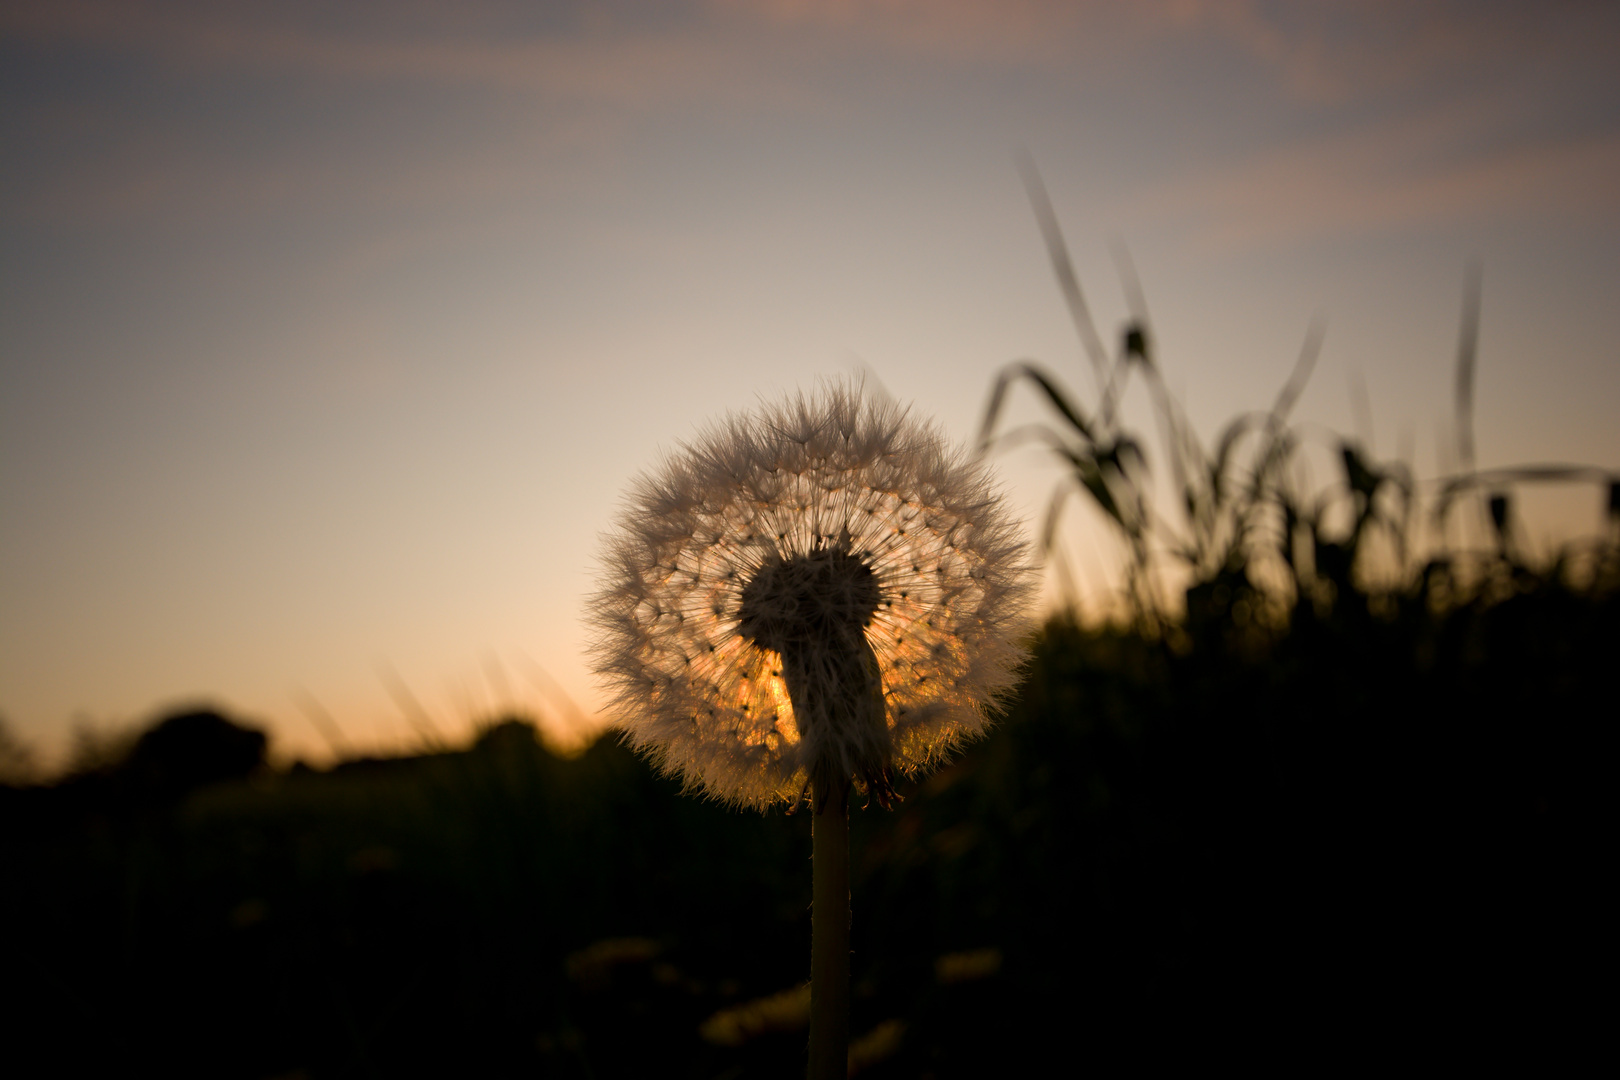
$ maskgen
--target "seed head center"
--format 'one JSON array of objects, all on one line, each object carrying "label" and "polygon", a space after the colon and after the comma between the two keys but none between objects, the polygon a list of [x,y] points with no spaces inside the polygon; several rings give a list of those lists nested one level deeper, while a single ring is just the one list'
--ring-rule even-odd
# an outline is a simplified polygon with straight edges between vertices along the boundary
[{"label": "seed head center", "polygon": [[739,614],[740,634],[762,647],[784,654],[808,648],[847,648],[860,638],[882,599],[876,575],[862,559],[846,550],[827,548],[771,562],[760,568],[743,590]]}]

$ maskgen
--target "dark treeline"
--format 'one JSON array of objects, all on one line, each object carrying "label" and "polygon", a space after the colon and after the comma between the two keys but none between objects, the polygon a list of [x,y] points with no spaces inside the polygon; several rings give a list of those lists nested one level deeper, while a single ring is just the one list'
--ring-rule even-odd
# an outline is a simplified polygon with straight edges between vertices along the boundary
[{"label": "dark treeline", "polygon": [[[1328,603],[1302,603],[1270,630],[1245,617],[1241,579],[1189,597],[1190,619],[1152,629],[1084,629],[1060,618],[1039,634],[1026,681],[993,734],[905,795],[896,810],[854,812],[854,1066],[869,1077],[1014,1075],[1051,1055],[1079,1067],[1168,1058],[1307,1066],[1417,1052],[1450,1062],[1522,1052],[1548,1064],[1597,1031],[1612,843],[1608,741],[1620,640],[1620,601],[1610,552],[1579,585],[1499,559],[1463,590],[1426,575],[1406,591],[1374,598],[1349,588]],[[44,787],[0,789],[9,1058],[61,1074],[89,1070],[225,1077],[465,1076],[801,1076],[810,883],[808,815],[738,813],[682,794],[608,737],[569,760],[549,753],[523,721],[495,723],[466,751],[275,772],[263,766],[263,735],[206,711],[168,718],[149,730],[121,762]]]}]

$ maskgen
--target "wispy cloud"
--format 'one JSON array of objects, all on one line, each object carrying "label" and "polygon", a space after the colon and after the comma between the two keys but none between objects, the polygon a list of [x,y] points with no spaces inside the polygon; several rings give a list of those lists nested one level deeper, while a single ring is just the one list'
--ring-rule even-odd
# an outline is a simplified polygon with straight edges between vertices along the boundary
[{"label": "wispy cloud", "polygon": [[1498,79],[1518,69],[1549,61],[1567,71],[1604,71],[1611,68],[1612,43],[1620,29],[1620,8],[1576,0],[1557,0],[1537,5],[1442,0],[1418,5],[1395,0],[1308,0],[1278,5],[1249,0],[1156,0],[1131,7],[1148,30],[1142,37],[1161,40],[1170,37],[1231,45],[1277,74],[1280,87],[1299,100],[1319,104],[1337,104],[1442,86],[1452,88],[1474,81]]},{"label": "wispy cloud", "polygon": [[1489,101],[1471,100],[1393,120],[1379,120],[1245,154],[1148,188],[1121,207],[1133,219],[1185,222],[1193,244],[1213,254],[1414,227],[1441,228],[1499,222],[1505,218],[1544,223],[1559,221],[1620,226],[1620,213],[1612,194],[1620,188],[1620,129],[1561,131],[1531,128],[1502,132],[1493,121]]},{"label": "wispy cloud", "polygon": [[331,25],[299,5],[214,5],[118,3],[79,0],[58,5],[19,6],[5,14],[4,33],[13,40],[85,47],[146,56],[176,68],[232,70],[242,73],[278,72],[352,80],[393,80],[468,85],[624,106],[653,99],[655,94],[713,92],[737,64],[724,62],[729,53],[727,42],[699,34],[607,28],[578,33],[544,32],[496,33],[481,19],[454,16],[454,7],[427,21],[391,16],[387,7],[353,25]]},{"label": "wispy cloud", "polygon": [[938,89],[928,106],[949,115],[957,75],[987,69],[1022,80],[1033,108],[1051,110],[1064,101],[1111,101],[1122,81],[1171,83],[1189,61],[1210,66],[1204,95],[1219,99],[1231,81],[1265,85],[1294,112],[1293,127],[1265,134],[1237,160],[1208,163],[1131,200],[1143,212],[1196,215],[1208,244],[1255,243],[1290,232],[1387,227],[1425,218],[1491,214],[1516,201],[1541,200],[1563,212],[1589,213],[1615,181],[1613,135],[1620,123],[1603,110],[1618,88],[1609,51],[1620,8],[1598,4],[1506,5],[1313,2],[1276,6],[1238,0],[1149,0],[1125,5],[1094,0],[702,0],[686,4],[622,3],[566,9],[480,0],[459,4],[147,3],[136,0],[63,0],[0,7],[0,34],[10,46],[89,66],[111,53],[207,95],[255,79],[239,108],[272,111],[275,92],[329,93],[337,104],[378,85],[483,97],[464,108],[491,126],[483,142],[425,127],[416,143],[359,131],[355,146],[303,132],[279,145],[263,142],[246,155],[220,152],[207,122],[121,101],[102,102],[100,116],[70,115],[60,102],[16,106],[10,123],[20,145],[39,131],[81,126],[74,153],[56,161],[40,153],[8,178],[8,217],[82,223],[163,211],[230,212],[363,197],[374,205],[420,206],[506,196],[533,184],[581,183],[626,140],[671,117],[787,125],[812,116],[837,122],[875,107],[903,86]]},{"label": "wispy cloud", "polygon": [[1308,97],[1339,98],[1374,87],[1406,86],[1551,51],[1578,65],[1603,62],[1619,18],[1608,5],[1575,2],[1523,5],[1450,2],[1414,5],[1384,0],[1333,0],[1274,6],[1247,0],[1145,0],[1123,5],[1107,0],[707,0],[538,7],[488,0],[451,4],[354,2],[349,4],[154,2],[139,0],[60,0],[50,4],[12,4],[0,9],[0,35],[7,39],[145,53],[175,63],[279,68],[352,78],[405,78],[588,97],[622,104],[685,88],[700,92],[726,85],[762,47],[772,56],[801,47],[948,59],[967,64],[1068,63],[1111,56],[1127,66],[1169,41],[1231,46],[1282,73],[1289,86]]}]

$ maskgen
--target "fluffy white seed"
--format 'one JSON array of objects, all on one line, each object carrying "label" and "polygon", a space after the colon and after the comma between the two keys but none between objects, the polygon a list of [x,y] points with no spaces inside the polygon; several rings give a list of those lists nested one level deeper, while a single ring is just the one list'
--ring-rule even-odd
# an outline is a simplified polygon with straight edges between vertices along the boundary
[{"label": "fluffy white seed", "polygon": [[692,787],[734,804],[759,807],[798,799],[816,770],[884,788],[891,773],[914,775],[984,729],[986,707],[1011,685],[1023,656],[1024,611],[1033,589],[1026,548],[983,464],[947,442],[936,427],[854,385],[836,384],[721,421],[635,483],[603,557],[602,586],[592,603],[594,667],[612,689],[617,716],[629,742]]}]

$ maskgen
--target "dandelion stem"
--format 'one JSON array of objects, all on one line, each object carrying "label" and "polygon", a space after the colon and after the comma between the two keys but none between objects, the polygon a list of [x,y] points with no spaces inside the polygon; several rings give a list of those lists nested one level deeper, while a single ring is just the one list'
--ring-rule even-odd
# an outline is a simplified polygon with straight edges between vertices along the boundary
[{"label": "dandelion stem", "polygon": [[813,893],[809,1080],[843,1080],[847,1074],[849,1023],[849,936],[850,930],[848,780],[818,777],[812,792]]}]

